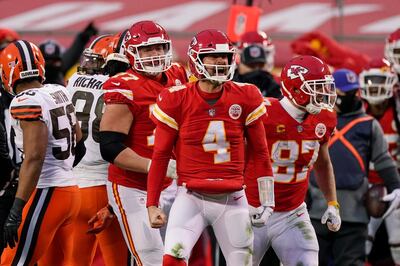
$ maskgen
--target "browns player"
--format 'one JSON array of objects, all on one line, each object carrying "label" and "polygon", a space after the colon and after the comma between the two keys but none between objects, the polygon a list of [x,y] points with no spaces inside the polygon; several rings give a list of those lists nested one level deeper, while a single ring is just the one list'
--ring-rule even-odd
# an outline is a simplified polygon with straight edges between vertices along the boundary
[{"label": "browns player", "polygon": [[[267,249],[271,246],[284,265],[318,265],[318,241],[304,202],[308,186],[309,175],[312,167],[316,170],[319,185],[324,194],[328,207],[321,222],[327,223],[329,230],[336,231],[340,229],[340,220],[336,195],[333,171],[328,152],[328,142],[336,124],[335,115],[332,111],[336,97],[335,89],[332,76],[327,65],[318,58],[311,56],[302,56],[291,59],[281,72],[283,99],[266,98],[265,103],[269,117],[263,120],[271,157],[275,180],[275,210],[265,226],[261,228],[253,227],[255,234],[253,264],[258,265]],[[252,165],[252,159],[253,151],[250,155],[249,167],[246,172],[246,176],[254,176]]]},{"label": "browns player", "polygon": [[[100,126],[100,150],[103,158],[112,163],[109,168],[107,187],[109,202],[117,217],[126,242],[138,265],[161,265],[162,261],[163,247],[162,239],[159,230],[151,228],[148,219],[146,207],[146,189],[147,175],[153,150],[155,125],[150,118],[150,114],[155,105],[158,94],[166,87],[183,84],[188,81],[184,68],[177,64],[172,63],[172,53],[171,42],[165,30],[159,25],[152,21],[141,21],[132,25],[125,35],[124,46],[125,53],[130,62],[131,68],[126,72],[115,75],[104,83],[104,100],[106,105]],[[175,176],[175,161],[171,159],[167,176]],[[167,177],[162,187],[166,188],[171,185],[172,180]]]},{"label": "browns player", "polygon": [[114,52],[114,43],[119,40],[119,35],[104,35],[95,39],[88,48],[84,50],[78,72],[71,76],[68,82],[67,88],[72,96],[72,101],[76,109],[77,118],[81,125],[83,137],[87,150],[86,154],[79,164],[74,169],[74,174],[77,179],[81,198],[81,205],[77,219],[74,223],[74,234],[73,253],[71,265],[91,265],[94,257],[97,245],[101,250],[105,265],[125,265],[128,261],[128,249],[123,238],[117,219],[113,219],[110,226],[97,235],[85,233],[88,229],[88,220],[97,213],[99,206],[104,206],[108,204],[106,185],[107,178],[108,162],[102,159],[100,154],[99,139],[99,127],[104,104],[103,95],[103,83],[110,77],[103,74],[103,69],[107,56]]},{"label": "browns player", "polygon": [[[251,265],[253,235],[249,215],[249,209],[255,223],[264,223],[272,212],[273,204],[273,181],[264,130],[261,121],[265,111],[261,94],[255,86],[231,82],[235,66],[235,49],[225,34],[216,30],[206,30],[199,33],[193,38],[188,50],[190,69],[200,81],[170,88],[162,92],[158,98],[153,113],[157,125],[154,152],[148,180],[148,208],[150,223],[155,228],[163,226],[166,221],[165,214],[158,208],[160,194],[163,184],[163,178],[167,169],[168,161],[174,147],[178,165],[178,193],[171,210],[167,227],[163,265],[186,265],[192,249],[202,231],[208,224],[212,227],[228,265]],[[250,180],[246,180],[247,187],[251,192],[248,200],[243,189],[244,181],[243,173],[245,164],[245,136],[249,146],[253,147],[256,154],[255,159],[256,176]],[[258,191],[257,181],[263,189]]]},{"label": "browns player", "polygon": [[[78,163],[85,153],[85,149],[79,125],[76,121],[75,110],[68,93],[65,87],[53,84],[43,85],[44,77],[44,58],[38,47],[30,42],[20,40],[8,45],[2,52],[0,60],[1,75],[5,90],[10,93],[16,95],[10,104],[11,122],[16,134],[16,143],[19,149],[23,150],[24,156],[20,171],[18,188],[14,202],[4,226],[3,235],[7,246],[1,258],[1,265],[33,265],[40,259],[44,265],[56,265],[62,263],[66,263],[71,255],[72,233],[72,222],[77,216],[80,204],[80,199],[77,184],[72,172],[72,167]],[[56,256],[60,251],[64,254],[64,259]]]}]

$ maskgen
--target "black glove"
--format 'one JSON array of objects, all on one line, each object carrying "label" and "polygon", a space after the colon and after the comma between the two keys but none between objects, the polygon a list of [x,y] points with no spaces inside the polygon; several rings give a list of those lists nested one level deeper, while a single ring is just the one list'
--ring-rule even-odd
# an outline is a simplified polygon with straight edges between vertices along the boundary
[{"label": "black glove", "polygon": [[22,219],[22,211],[24,207],[26,202],[24,200],[17,198],[15,198],[14,202],[6,221],[5,220],[4,229],[4,245],[5,247],[10,246],[10,248],[14,248],[16,244],[18,241],[18,229],[21,223]]},{"label": "black glove", "polygon": [[83,40],[84,39],[86,43],[89,39],[98,33],[98,29],[95,26],[93,22],[90,22],[86,27],[80,34]]}]

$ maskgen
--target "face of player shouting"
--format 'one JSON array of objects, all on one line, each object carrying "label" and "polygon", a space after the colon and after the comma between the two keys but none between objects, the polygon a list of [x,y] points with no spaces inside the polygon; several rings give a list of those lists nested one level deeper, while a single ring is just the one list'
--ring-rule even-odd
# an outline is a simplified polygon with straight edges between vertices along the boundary
[{"label": "face of player shouting", "polygon": [[205,67],[205,68],[210,75],[211,76],[226,76],[228,73],[230,67],[228,58],[228,54],[224,53],[211,53],[204,56],[203,60],[202,60]]},{"label": "face of player shouting", "polygon": [[[166,62],[165,63],[165,58],[167,47],[166,49],[166,44],[154,44],[152,45],[148,45],[139,47],[138,50],[139,57],[142,58],[142,64],[145,69],[162,69]],[[162,71],[154,71],[154,75],[158,74]]]}]

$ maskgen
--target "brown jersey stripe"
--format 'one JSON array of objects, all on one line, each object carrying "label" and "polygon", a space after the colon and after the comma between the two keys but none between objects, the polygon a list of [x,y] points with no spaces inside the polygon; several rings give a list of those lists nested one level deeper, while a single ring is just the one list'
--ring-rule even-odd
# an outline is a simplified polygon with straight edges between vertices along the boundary
[{"label": "brown jersey stripe", "polygon": [[35,120],[39,120],[43,117],[42,116],[41,114],[31,114],[29,115],[12,115],[14,119],[21,120],[28,120],[32,121]]},{"label": "brown jersey stripe", "polygon": [[40,114],[42,113],[40,109],[24,109],[26,110],[11,111],[12,116],[13,115],[17,115],[32,114]]},{"label": "brown jersey stripe", "polygon": [[41,106],[39,105],[24,105],[22,106],[15,106],[11,107],[11,111],[15,111],[23,109],[41,109]]}]

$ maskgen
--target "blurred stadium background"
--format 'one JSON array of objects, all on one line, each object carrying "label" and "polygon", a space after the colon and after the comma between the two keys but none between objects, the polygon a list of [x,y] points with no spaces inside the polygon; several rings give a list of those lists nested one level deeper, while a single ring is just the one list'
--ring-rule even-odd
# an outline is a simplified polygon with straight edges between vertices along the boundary
[{"label": "blurred stadium background", "polygon": [[[309,0],[305,1],[287,0],[283,1],[273,0],[245,0],[241,1],[223,0],[192,1],[186,0],[161,0],[153,1],[123,0],[101,1],[85,1],[67,0],[63,1],[41,0],[0,0],[0,27],[6,27],[16,30],[23,38],[39,43],[47,39],[55,39],[66,47],[71,43],[76,34],[86,26],[92,20],[101,33],[113,33],[126,29],[134,22],[145,19],[155,20],[166,28],[170,34],[173,41],[176,60],[185,60],[185,53],[191,37],[198,31],[207,28],[214,28],[227,31],[229,17],[233,5],[245,6],[249,5],[257,8],[260,16],[258,22],[259,29],[266,31],[272,38],[276,48],[276,66],[282,66],[292,55],[290,44],[294,39],[305,33],[317,30],[324,33],[350,48],[373,57],[383,56],[384,38],[390,33],[400,26],[400,9],[399,0]],[[243,29],[237,23],[255,19],[255,15],[242,18],[235,17],[232,25],[239,34]],[[318,43],[314,43],[315,49],[320,49]]]}]

